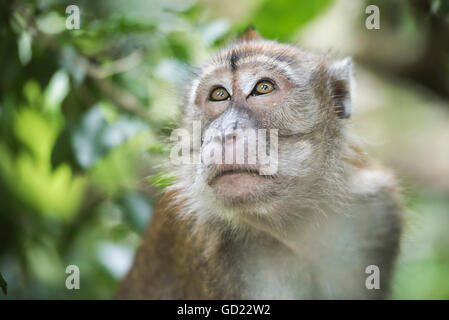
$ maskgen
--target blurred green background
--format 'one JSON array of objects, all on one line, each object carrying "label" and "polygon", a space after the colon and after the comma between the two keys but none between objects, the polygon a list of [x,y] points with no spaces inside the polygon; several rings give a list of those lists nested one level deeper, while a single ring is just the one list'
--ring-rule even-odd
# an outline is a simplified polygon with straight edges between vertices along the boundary
[{"label": "blurred green background", "polygon": [[[407,216],[401,256],[397,266],[393,295],[395,299],[449,299],[449,89],[449,0],[376,1],[322,0],[317,1],[279,0],[218,1],[194,0],[73,1],[35,0],[34,1],[0,1],[0,288],[8,287],[7,295],[0,289],[0,299],[28,298],[87,299],[105,299],[113,297],[118,282],[129,267],[160,190],[170,181],[170,176],[160,165],[167,161],[167,138],[179,119],[179,97],[191,65],[199,65],[218,48],[228,43],[247,26],[253,25],[267,38],[290,42],[317,52],[331,52],[336,56],[353,55],[356,65],[355,113],[350,126],[365,139],[367,151],[396,172],[403,188]],[[76,264],[81,271],[81,290],[65,289],[66,266]],[[380,9],[380,30],[367,30],[365,26],[367,4],[377,4]],[[80,7],[80,30],[66,30],[66,7],[73,4]]]}]

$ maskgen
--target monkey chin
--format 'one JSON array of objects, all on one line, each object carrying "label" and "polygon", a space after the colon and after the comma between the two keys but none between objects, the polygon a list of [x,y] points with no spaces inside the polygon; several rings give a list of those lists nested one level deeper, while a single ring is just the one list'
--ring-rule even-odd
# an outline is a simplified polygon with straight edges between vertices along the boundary
[{"label": "monkey chin", "polygon": [[267,200],[267,196],[271,195],[270,187],[273,183],[273,177],[269,176],[263,176],[255,173],[247,172],[230,172],[225,174],[220,175],[213,179],[210,185],[213,189],[218,199],[224,202],[225,204],[234,205],[249,203],[256,201]]}]

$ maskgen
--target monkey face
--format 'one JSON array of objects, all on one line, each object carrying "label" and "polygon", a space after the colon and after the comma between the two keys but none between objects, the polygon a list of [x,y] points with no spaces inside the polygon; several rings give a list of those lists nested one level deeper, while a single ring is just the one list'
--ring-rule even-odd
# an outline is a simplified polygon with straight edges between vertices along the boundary
[{"label": "monkey face", "polygon": [[[334,107],[338,97],[339,107],[346,98],[347,86],[335,70],[327,66],[325,59],[301,51],[297,48],[268,41],[259,40],[239,43],[216,56],[200,71],[200,75],[192,82],[185,112],[185,128],[195,122],[201,123],[202,137],[197,153],[201,161],[191,169],[190,179],[195,183],[189,187],[194,190],[196,184],[201,197],[209,197],[209,201],[232,208],[248,208],[255,205],[279,202],[288,197],[294,197],[306,192],[325,170],[325,160],[331,155],[327,152],[329,145],[338,142],[341,126]],[[340,80],[338,90],[334,90],[334,78]]]}]

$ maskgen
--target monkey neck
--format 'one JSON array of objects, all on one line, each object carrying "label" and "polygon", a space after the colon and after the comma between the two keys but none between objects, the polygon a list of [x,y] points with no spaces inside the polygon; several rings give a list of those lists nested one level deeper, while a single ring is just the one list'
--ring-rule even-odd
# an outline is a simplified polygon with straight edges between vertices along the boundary
[{"label": "monkey neck", "polygon": [[179,198],[189,208],[180,211],[188,212],[182,215],[192,221],[192,232],[206,239],[212,235],[229,243],[242,240],[257,242],[262,238],[266,240],[271,241],[295,255],[298,253],[298,243],[314,239],[309,235],[319,232],[320,228],[330,221],[330,217],[339,217],[348,202],[346,189],[343,185],[342,172],[334,169],[334,173],[323,175],[305,192],[301,191],[289,195],[288,199],[284,198],[270,204],[268,208],[263,205],[257,206],[250,206],[251,210],[239,210],[239,208],[231,208],[221,207],[214,203],[188,202],[186,199],[188,194],[181,192]]}]

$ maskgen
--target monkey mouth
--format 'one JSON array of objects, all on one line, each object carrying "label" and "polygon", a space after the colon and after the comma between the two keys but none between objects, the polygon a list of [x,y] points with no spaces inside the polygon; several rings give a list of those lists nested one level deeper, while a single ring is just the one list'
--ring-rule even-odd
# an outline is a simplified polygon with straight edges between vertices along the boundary
[{"label": "monkey mouth", "polygon": [[217,165],[209,166],[212,172],[208,180],[208,184],[211,185],[219,178],[227,175],[244,174],[250,175],[254,177],[261,176],[258,167],[254,165],[247,165],[227,164],[223,164],[221,165]]}]

